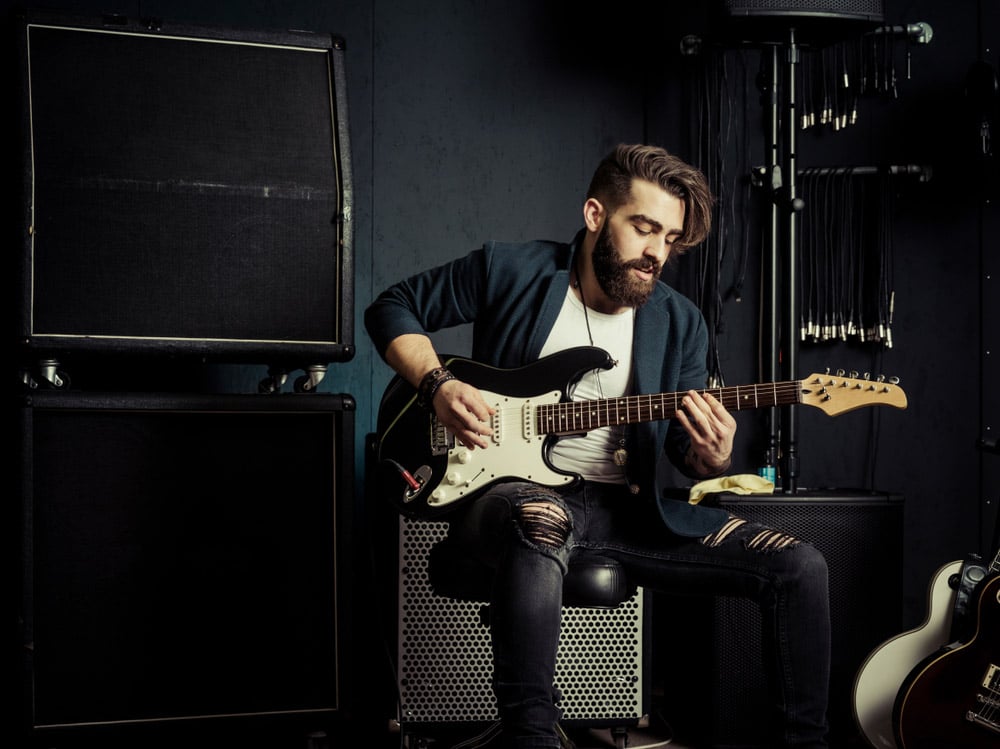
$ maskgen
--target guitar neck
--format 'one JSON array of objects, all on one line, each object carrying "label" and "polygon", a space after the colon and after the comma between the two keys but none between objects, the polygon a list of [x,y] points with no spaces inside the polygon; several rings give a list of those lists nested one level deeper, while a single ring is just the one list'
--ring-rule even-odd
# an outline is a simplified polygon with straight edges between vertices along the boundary
[{"label": "guitar neck", "polygon": [[[538,406],[536,416],[536,429],[539,434],[568,434],[609,426],[669,419],[676,414],[687,391],[680,392],[627,396],[605,399],[563,402]],[[721,402],[728,411],[736,411],[800,403],[802,398],[802,380],[703,389],[696,392],[711,395]]]}]

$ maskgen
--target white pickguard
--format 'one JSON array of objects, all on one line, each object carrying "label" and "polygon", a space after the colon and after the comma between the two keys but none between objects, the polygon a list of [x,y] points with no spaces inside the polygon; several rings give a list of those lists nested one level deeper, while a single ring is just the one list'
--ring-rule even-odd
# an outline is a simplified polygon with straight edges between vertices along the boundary
[{"label": "white pickguard", "polygon": [[437,486],[433,488],[426,502],[430,508],[440,508],[450,504],[500,478],[516,477],[548,486],[561,486],[572,482],[576,477],[553,471],[545,461],[543,453],[546,434],[539,434],[535,428],[535,411],[539,406],[558,403],[562,395],[557,391],[526,399],[517,398],[481,391],[483,399],[496,410],[491,422],[492,429],[491,444],[487,449],[465,447],[456,441],[448,447],[447,466]]}]

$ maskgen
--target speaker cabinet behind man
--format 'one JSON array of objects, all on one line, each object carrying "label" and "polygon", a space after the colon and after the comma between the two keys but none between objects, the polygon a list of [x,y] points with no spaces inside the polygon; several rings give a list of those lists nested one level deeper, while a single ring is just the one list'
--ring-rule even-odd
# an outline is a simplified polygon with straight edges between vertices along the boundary
[{"label": "speaker cabinet behind man", "polygon": [[[902,497],[888,494],[834,492],[809,496],[738,497],[724,494],[717,503],[736,515],[777,527],[815,544],[825,554],[830,572],[832,651],[830,710],[831,736],[837,747],[864,747],[853,721],[852,692],[855,674],[870,651],[900,630],[902,615]],[[762,619],[755,603],[746,599],[706,598],[691,619],[653,623],[655,632],[676,628],[675,639],[662,637],[657,642],[681,642],[684,646],[675,651],[654,650],[655,672],[669,674],[665,687],[667,717],[682,735],[714,749],[766,748],[763,718],[768,712],[759,634]],[[654,604],[656,611],[678,610],[667,601]]]}]

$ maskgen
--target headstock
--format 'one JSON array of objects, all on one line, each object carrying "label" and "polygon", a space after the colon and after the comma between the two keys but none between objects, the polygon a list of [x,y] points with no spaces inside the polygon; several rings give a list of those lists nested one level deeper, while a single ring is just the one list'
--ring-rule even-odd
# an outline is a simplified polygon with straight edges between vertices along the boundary
[{"label": "headstock", "polygon": [[882,374],[874,379],[867,373],[860,377],[857,372],[846,373],[839,369],[835,374],[828,372],[821,374],[813,373],[800,380],[802,388],[802,403],[816,407],[832,416],[862,407],[878,405],[886,405],[901,409],[907,408],[907,397],[899,384],[899,377],[886,378]]}]

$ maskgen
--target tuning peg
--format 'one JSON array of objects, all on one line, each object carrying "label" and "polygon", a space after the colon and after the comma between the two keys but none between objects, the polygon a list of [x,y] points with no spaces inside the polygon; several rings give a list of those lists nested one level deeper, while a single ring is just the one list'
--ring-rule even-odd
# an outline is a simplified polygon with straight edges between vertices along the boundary
[{"label": "tuning peg", "polygon": [[845,375],[845,370],[841,369],[838,369],[837,372],[837,376],[842,377]]},{"label": "tuning peg", "polygon": [[857,378],[859,374],[857,370],[853,370],[850,372],[850,376],[853,380]]},{"label": "tuning peg", "polygon": [[893,376],[889,378],[889,382],[894,385],[898,385],[901,379],[897,376]]},{"label": "tuning peg", "polygon": [[885,381],[885,375],[881,374],[877,377],[877,382],[881,383]]}]

